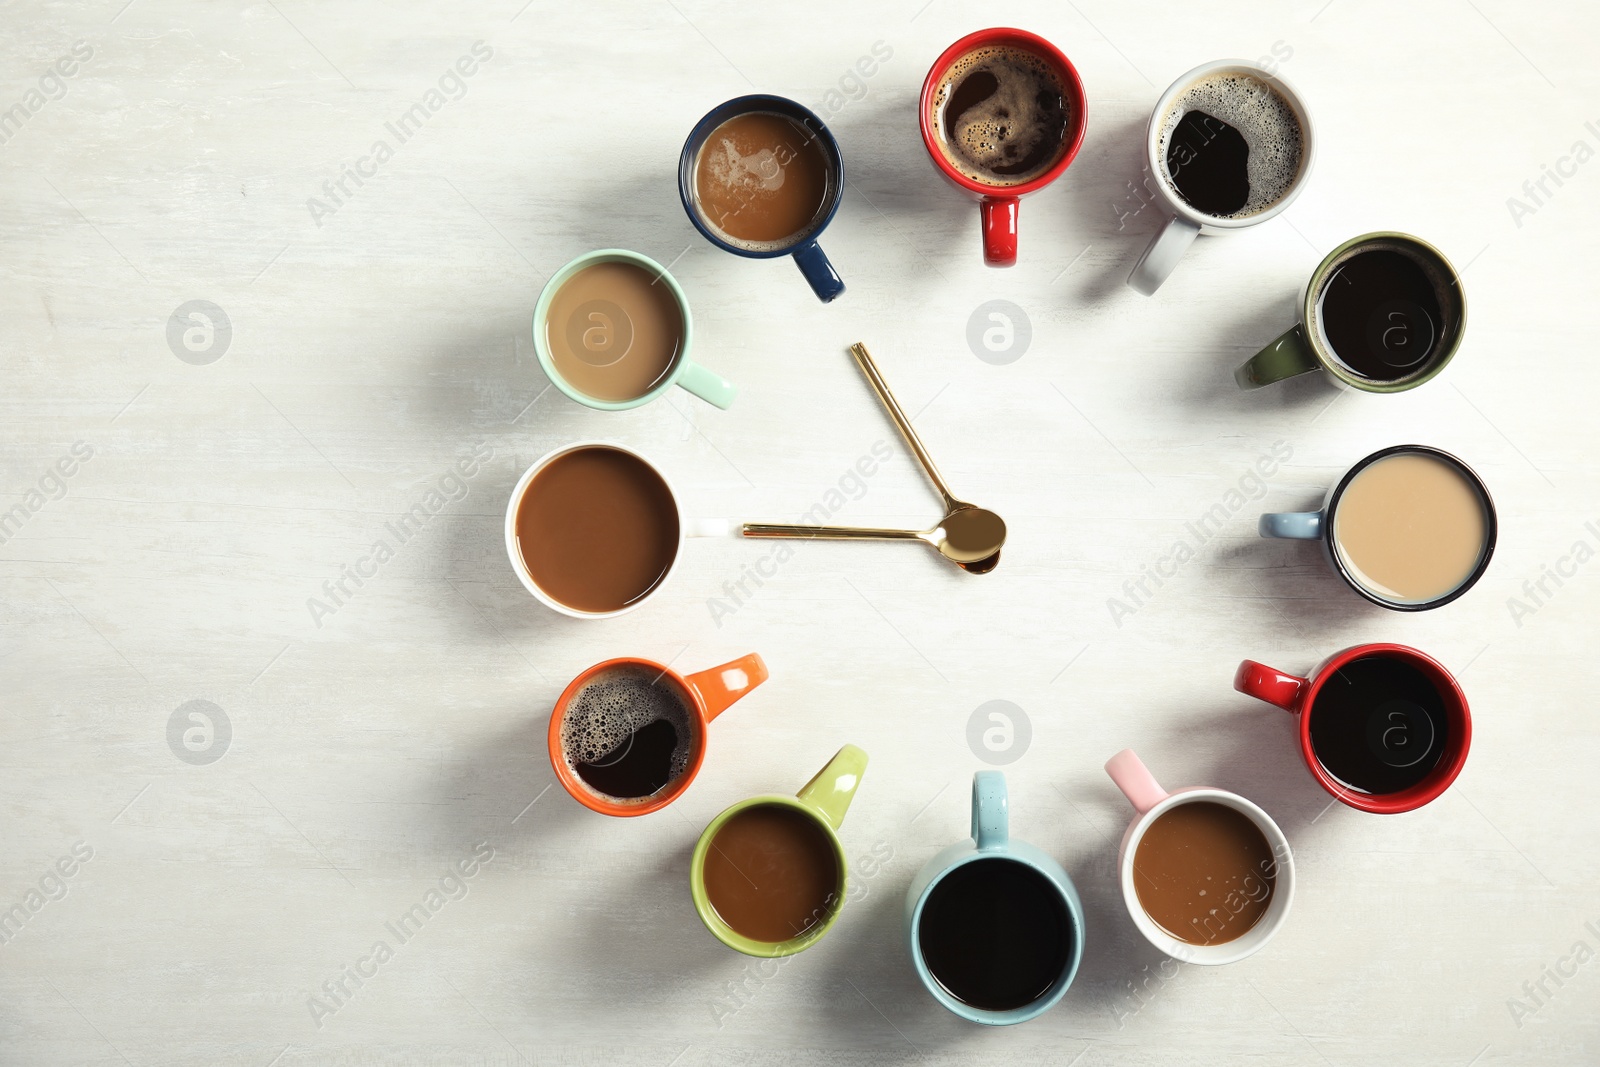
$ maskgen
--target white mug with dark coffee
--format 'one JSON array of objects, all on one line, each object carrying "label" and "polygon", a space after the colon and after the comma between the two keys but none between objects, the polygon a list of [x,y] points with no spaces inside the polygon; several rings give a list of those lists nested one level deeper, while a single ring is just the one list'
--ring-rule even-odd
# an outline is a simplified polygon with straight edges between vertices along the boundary
[{"label": "white mug with dark coffee", "polygon": [[1309,175],[1314,157],[1314,139],[1309,111],[1287,82],[1243,60],[1222,60],[1201,65],[1176,80],[1157,101],[1147,128],[1145,150],[1146,185],[1167,217],[1130,274],[1127,284],[1145,295],[1152,295],[1164,282],[1197,236],[1233,233],[1277,216],[1295,199]]}]

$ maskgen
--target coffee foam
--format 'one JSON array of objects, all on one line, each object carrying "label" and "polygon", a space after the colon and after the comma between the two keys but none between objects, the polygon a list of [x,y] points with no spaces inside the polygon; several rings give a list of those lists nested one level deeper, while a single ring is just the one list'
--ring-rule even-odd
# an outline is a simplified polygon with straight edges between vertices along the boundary
[{"label": "coffee foam", "polygon": [[[656,669],[634,666],[609,669],[584,685],[569,701],[562,718],[560,737],[564,759],[575,774],[578,763],[594,764],[621,745],[631,734],[655,721],[664,720],[672,724],[679,740],[672,754],[671,783],[675,783],[687,770],[694,746],[688,706],[673,682]],[[590,789],[615,804],[642,803],[651,797],[617,798]]]},{"label": "coffee foam", "polygon": [[[1039,104],[1038,95],[1046,89],[1062,90],[1052,67],[1036,55],[1015,47],[999,46],[975,49],[956,60],[941,78],[931,105],[931,119],[940,143],[948,149],[947,158],[967,178],[992,186],[1014,186],[1034,180],[1057,162],[1059,154],[1025,174],[997,175],[987,167],[1005,163],[1004,149],[1009,145],[1017,146],[1024,158],[1047,133],[1049,119]],[[999,84],[994,94],[960,114],[954,144],[947,137],[943,111],[952,93],[968,75],[982,70],[991,72]],[[1033,134],[1026,142],[1010,138],[1010,131],[1019,129]]]},{"label": "coffee foam", "polygon": [[1222,218],[1243,218],[1267,209],[1288,193],[1300,175],[1303,155],[1303,138],[1299,117],[1285,98],[1265,80],[1242,72],[1221,72],[1209,75],[1181,91],[1170,106],[1157,140],[1157,157],[1161,162],[1162,179],[1176,192],[1165,165],[1170,138],[1180,120],[1189,110],[1200,110],[1232,126],[1242,135],[1249,150],[1247,169],[1250,192],[1243,208]]}]

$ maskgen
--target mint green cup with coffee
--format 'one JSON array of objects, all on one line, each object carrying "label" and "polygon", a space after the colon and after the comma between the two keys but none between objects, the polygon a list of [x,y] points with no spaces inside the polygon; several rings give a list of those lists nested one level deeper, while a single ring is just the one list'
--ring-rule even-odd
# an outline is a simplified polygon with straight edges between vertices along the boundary
[{"label": "mint green cup with coffee", "polygon": [[559,269],[542,290],[533,315],[533,340],[539,363],[553,384],[571,399],[598,410],[624,410],[647,404],[677,385],[721,409],[729,407],[737,390],[729,381],[689,359],[694,329],[687,297],[675,277],[649,256],[623,249],[601,249],[578,257]]},{"label": "mint green cup with coffee", "polygon": [[1417,387],[1439,375],[1460,346],[1466,320],[1466,306],[1460,276],[1441,251],[1417,237],[1397,232],[1374,232],[1346,241],[1324,258],[1313,273],[1300,299],[1297,323],[1234,372],[1239,387],[1252,389],[1312,371],[1325,371],[1340,386],[1372,393],[1398,393]]}]

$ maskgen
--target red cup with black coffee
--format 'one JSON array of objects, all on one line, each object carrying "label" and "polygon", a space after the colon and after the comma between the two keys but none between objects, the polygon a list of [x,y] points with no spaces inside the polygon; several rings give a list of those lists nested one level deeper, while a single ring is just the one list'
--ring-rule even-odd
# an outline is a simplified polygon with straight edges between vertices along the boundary
[{"label": "red cup with black coffee", "polygon": [[1077,154],[1085,133],[1086,93],[1075,67],[1058,48],[1035,34],[1012,28],[993,28],[972,33],[950,46],[933,64],[924,83],[919,106],[920,135],[935,168],[949,182],[979,204],[985,263],[1004,268],[1017,262],[1019,198],[1046,187],[1066,170]]},{"label": "red cup with black coffee", "polygon": [[1448,789],[1464,767],[1471,741],[1471,717],[1464,692],[1446,667],[1420,650],[1396,644],[1368,644],[1351,647],[1333,655],[1303,678],[1247,659],[1241,664],[1234,678],[1234,688],[1299,716],[1299,749],[1312,776],[1335,798],[1358,810],[1382,814],[1404,813],[1430,803]]}]

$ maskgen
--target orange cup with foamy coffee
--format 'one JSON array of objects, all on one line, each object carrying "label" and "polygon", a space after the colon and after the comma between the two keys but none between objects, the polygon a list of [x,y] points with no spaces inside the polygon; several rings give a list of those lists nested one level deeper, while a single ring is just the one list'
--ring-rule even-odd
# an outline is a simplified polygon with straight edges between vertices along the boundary
[{"label": "orange cup with foamy coffee", "polygon": [[1321,511],[1262,515],[1258,530],[1263,537],[1320,541],[1333,568],[1357,593],[1373,603],[1397,611],[1420,611],[1442,606],[1464,595],[1486,571],[1497,540],[1496,510],[1485,484],[1466,463],[1445,451],[1422,445],[1400,445],[1374,452],[1350,468],[1330,490]]},{"label": "orange cup with foamy coffee", "polygon": [[603,814],[623,817],[649,814],[676,800],[688,787],[703,764],[709,722],[766,680],[769,672],[760,656],[753,653],[694,674],[681,675],[663,664],[641,658],[616,658],[594,665],[573,679],[555,703],[548,730],[549,757],[559,783],[581,804]]}]

